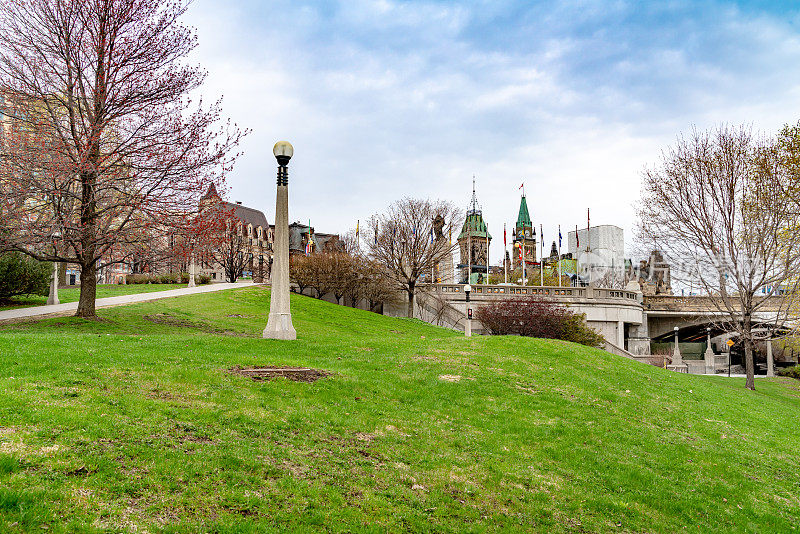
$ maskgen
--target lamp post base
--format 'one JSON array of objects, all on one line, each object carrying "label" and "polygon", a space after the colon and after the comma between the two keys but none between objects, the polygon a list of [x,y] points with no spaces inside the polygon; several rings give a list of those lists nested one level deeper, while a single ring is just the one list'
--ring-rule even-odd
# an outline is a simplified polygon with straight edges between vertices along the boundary
[{"label": "lamp post base", "polygon": [[49,293],[46,305],[55,305],[60,304],[58,293],[58,263],[54,261],[53,266],[53,272],[51,280]]},{"label": "lamp post base", "polygon": [[268,322],[262,333],[262,338],[267,339],[292,340],[296,340],[296,331],[292,324],[291,313],[269,313]]}]

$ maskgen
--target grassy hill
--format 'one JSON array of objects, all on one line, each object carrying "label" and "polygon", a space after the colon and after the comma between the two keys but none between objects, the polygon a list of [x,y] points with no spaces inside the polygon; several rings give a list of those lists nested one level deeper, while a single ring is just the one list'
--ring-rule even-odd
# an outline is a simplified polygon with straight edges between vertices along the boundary
[{"label": "grassy hill", "polygon": [[[128,285],[108,284],[97,284],[96,298],[112,297],[140,293],[162,291],[185,288],[187,284],[132,284]],[[6,301],[0,301],[0,310],[11,309],[25,307],[41,306],[46,304],[47,300],[47,296],[34,295],[23,295],[14,297]],[[59,289],[58,294],[60,303],[78,302],[80,294],[80,286],[72,286]]]},{"label": "grassy hill", "polygon": [[[675,374],[581,346],[553,341],[505,337],[471,337],[410,320],[388,318],[293,295],[293,317],[299,338],[295,343],[260,340],[268,308],[268,290],[256,287],[100,310],[101,320],[55,319],[0,328],[0,532],[59,531],[239,532],[252,530],[413,531],[668,532],[793,532],[800,523],[800,389],[789,379],[758,380],[756,392],[745,391],[741,380]],[[334,374],[311,384],[279,379],[260,383],[225,371],[236,365],[280,365],[319,367]]]}]

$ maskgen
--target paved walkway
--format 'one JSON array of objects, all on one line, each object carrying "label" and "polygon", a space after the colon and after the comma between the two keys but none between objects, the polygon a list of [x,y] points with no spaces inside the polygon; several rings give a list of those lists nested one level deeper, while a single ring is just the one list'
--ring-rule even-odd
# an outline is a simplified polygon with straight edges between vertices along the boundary
[{"label": "paved walkway", "polygon": [[[236,283],[220,283],[162,291],[142,293],[96,299],[96,307],[100,308],[117,306],[166,298],[212,292],[256,285],[251,282],[240,282]],[[0,311],[0,323],[33,317],[50,315],[55,316],[68,315],[77,310],[78,302],[12,309]]]}]

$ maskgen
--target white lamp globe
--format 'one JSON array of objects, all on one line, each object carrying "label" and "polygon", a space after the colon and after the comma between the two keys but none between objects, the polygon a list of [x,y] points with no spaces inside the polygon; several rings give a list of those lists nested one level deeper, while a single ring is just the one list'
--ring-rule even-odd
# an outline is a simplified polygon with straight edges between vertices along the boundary
[{"label": "white lamp globe", "polygon": [[290,159],[293,155],[293,146],[289,142],[285,141],[279,141],[274,145],[273,149],[273,153],[276,158],[280,157],[284,157]]}]

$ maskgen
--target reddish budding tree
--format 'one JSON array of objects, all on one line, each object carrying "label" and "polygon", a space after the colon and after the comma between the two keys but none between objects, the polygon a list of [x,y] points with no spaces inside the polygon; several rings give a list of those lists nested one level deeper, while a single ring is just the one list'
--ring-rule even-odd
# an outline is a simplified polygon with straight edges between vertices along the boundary
[{"label": "reddish budding tree", "polygon": [[183,256],[187,258],[203,258],[208,263],[221,266],[224,270],[226,279],[230,282],[234,282],[242,275],[245,268],[249,266],[251,261],[250,257],[252,248],[248,247],[250,242],[243,221],[237,218],[232,205],[219,199],[201,207],[198,214],[193,217],[184,238]]},{"label": "reddish budding tree", "polygon": [[4,204],[0,225],[0,247],[21,251],[42,260],[76,263],[81,269],[81,292],[76,316],[94,317],[97,269],[115,263],[128,262],[149,243],[165,240],[192,219],[202,192],[213,182],[219,183],[237,155],[234,150],[244,132],[220,120],[220,101],[208,106],[190,101],[189,95],[200,87],[206,74],[197,67],[183,63],[196,44],[195,32],[179,23],[188,3],[149,0],[0,0],[0,87],[6,122],[2,130],[3,156],[0,160],[0,192]]}]

